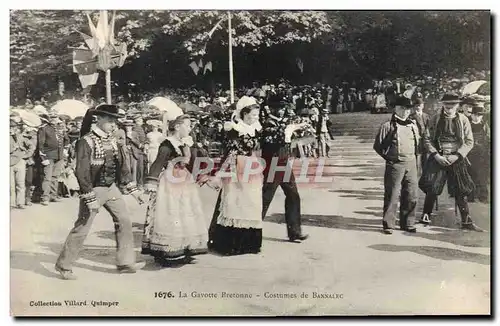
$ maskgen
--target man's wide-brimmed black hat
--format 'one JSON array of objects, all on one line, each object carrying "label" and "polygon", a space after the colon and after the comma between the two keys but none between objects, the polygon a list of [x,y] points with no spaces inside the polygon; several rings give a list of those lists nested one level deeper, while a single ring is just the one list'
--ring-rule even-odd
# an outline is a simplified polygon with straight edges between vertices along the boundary
[{"label": "man's wide-brimmed black hat", "polygon": [[404,96],[399,96],[395,99],[394,104],[394,106],[400,106],[408,108],[411,108],[413,105],[412,100]]},{"label": "man's wide-brimmed black hat", "polygon": [[119,107],[115,105],[105,104],[100,104],[93,109],[93,114],[95,115],[104,116],[108,116],[116,118],[120,118],[123,117],[119,112]]},{"label": "man's wide-brimmed black hat", "polygon": [[100,104],[94,108],[88,109],[82,121],[82,126],[80,132],[80,136],[82,137],[86,134],[91,131],[91,126],[94,121],[93,116],[107,116],[112,117],[118,119],[123,117],[123,115],[119,113],[119,109],[117,105]]},{"label": "man's wide-brimmed black hat", "polygon": [[450,92],[446,93],[445,93],[441,100],[441,102],[446,103],[459,103],[461,102],[460,97],[458,94]]},{"label": "man's wide-brimmed black hat", "polygon": [[471,115],[472,114],[483,115],[484,113],[484,107],[480,106],[474,106],[472,109]]},{"label": "man's wide-brimmed black hat", "polygon": [[413,105],[417,105],[424,104],[424,102],[423,98],[419,97],[415,98],[413,101]]}]

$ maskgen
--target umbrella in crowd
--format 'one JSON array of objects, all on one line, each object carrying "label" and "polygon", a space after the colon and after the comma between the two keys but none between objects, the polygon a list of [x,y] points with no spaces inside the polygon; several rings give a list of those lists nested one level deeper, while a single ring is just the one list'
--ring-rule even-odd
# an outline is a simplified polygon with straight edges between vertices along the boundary
[{"label": "umbrella in crowd", "polygon": [[30,127],[39,127],[41,124],[41,120],[39,116],[35,113],[31,111],[20,109],[13,109],[12,112],[14,112],[18,115],[19,115],[23,122],[25,124]]},{"label": "umbrella in crowd", "polygon": [[156,97],[154,98],[148,102],[148,105],[156,108],[161,111],[165,111],[165,115],[164,118],[168,120],[172,120],[179,116],[183,114],[182,110],[176,103],[169,99],[164,97]]},{"label": "umbrella in crowd", "polygon": [[465,96],[477,93],[481,87],[487,83],[487,81],[481,80],[477,80],[479,81],[474,81],[466,85],[462,91],[462,95]]},{"label": "umbrella in crowd", "polygon": [[79,116],[85,116],[85,114],[89,108],[88,105],[83,102],[76,100],[69,99],[67,100],[63,100],[59,102],[50,109],[55,112],[59,115],[66,115],[73,119]]},{"label": "umbrella in crowd", "polygon": [[202,109],[198,106],[194,104],[185,102],[179,105],[186,113],[191,112],[196,112],[201,110]]}]

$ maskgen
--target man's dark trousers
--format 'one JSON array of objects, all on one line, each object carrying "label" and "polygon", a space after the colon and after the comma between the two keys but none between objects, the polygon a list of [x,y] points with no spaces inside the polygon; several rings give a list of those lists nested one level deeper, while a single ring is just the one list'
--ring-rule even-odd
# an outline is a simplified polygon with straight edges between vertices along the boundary
[{"label": "man's dark trousers", "polygon": [[400,227],[404,229],[410,227],[414,227],[416,219],[417,194],[418,188],[417,165],[416,158],[403,162],[393,162],[387,161],[386,164],[384,179],[384,197],[383,220],[383,225],[384,229],[394,229],[395,225],[398,202],[400,202]]},{"label": "man's dark trousers", "polygon": [[137,167],[136,172],[137,173],[136,178],[137,185],[141,186],[144,185],[144,178],[145,160],[146,162],[145,155],[141,152],[140,152],[137,158],[136,165],[137,163]]},{"label": "man's dark trousers", "polygon": [[287,227],[288,238],[295,238],[302,235],[301,228],[301,208],[300,197],[293,172],[291,174],[289,180],[284,180],[283,177],[284,172],[276,172],[275,176],[271,182],[268,182],[268,168],[264,173],[264,182],[262,190],[263,205],[262,216],[263,220],[266,215],[273,198],[279,185],[281,187],[286,197],[285,202],[285,219]]}]

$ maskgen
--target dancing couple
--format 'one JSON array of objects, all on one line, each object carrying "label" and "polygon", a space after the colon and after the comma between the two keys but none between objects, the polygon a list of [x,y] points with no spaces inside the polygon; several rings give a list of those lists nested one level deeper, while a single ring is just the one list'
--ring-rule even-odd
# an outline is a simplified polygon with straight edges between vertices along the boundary
[{"label": "dancing couple", "polygon": [[[260,106],[255,99],[245,96],[237,102],[232,121],[225,124],[226,138],[225,150],[222,158],[223,166],[214,176],[194,172],[196,157],[206,155],[193,147],[189,136],[191,129],[191,122],[188,115],[182,115],[169,122],[170,136],[160,145],[157,157],[146,180],[146,191],[151,193],[147,213],[141,253],[153,255],[159,265],[168,266],[194,262],[194,255],[206,253],[209,249],[222,255],[256,254],[260,252],[262,244],[262,230],[263,220],[278,185],[282,186],[287,196],[286,203],[286,218],[290,240],[295,242],[308,238],[301,233],[300,218],[300,199],[294,182],[264,182],[265,173],[255,173],[248,176],[244,169],[258,170],[261,145],[262,127],[259,121]],[[204,184],[220,190],[218,198],[208,233],[199,192]],[[270,162],[273,153],[264,158]],[[172,180],[182,180],[177,183]]]}]

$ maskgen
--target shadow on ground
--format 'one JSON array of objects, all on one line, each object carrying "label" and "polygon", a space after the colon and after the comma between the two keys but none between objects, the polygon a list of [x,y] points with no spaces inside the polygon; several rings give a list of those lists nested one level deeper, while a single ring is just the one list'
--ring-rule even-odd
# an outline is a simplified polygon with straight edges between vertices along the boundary
[{"label": "shadow on ground", "polygon": [[372,201],[376,200],[379,201],[383,201],[383,192],[379,190],[330,190],[330,192],[339,193],[341,194],[340,197],[345,198],[354,198],[362,200],[368,200]]},{"label": "shadow on ground", "polygon": [[[381,220],[376,219],[351,218],[338,215],[318,215],[302,214],[301,221],[302,225],[311,226],[331,228],[360,231],[377,232],[381,232]],[[264,221],[278,224],[285,223],[285,219],[284,214],[280,214],[276,213],[266,217]]]},{"label": "shadow on ground", "polygon": [[406,252],[404,251],[412,252],[430,257],[435,259],[446,260],[457,260],[476,263],[484,265],[490,265],[491,256],[482,254],[468,252],[457,249],[429,246],[410,246],[386,244],[378,244],[367,247],[369,248],[382,251],[393,252]]},{"label": "shadow on ground", "polygon": [[[59,273],[55,271],[54,267],[62,246],[61,244],[47,243],[39,243],[42,248],[51,251],[51,254],[16,251],[11,252],[11,268],[15,270],[22,270],[32,272],[47,277],[60,279]],[[82,252],[80,257],[90,261],[112,265],[108,268],[96,266],[83,263],[77,261],[73,267],[86,269],[98,272],[115,274],[117,273],[115,265],[115,249],[111,247],[90,247],[86,246]],[[46,267],[43,265],[49,265]]]}]

